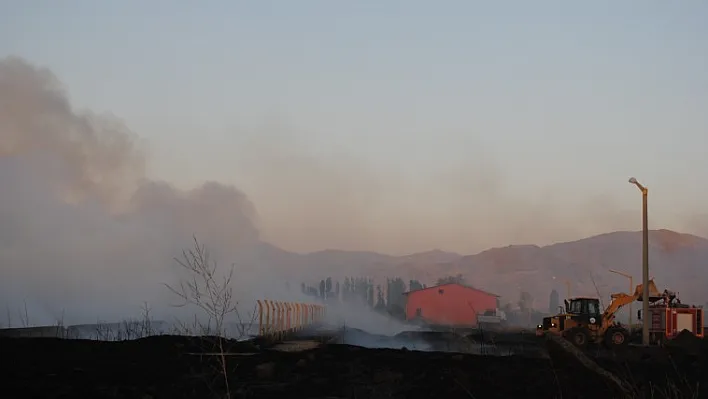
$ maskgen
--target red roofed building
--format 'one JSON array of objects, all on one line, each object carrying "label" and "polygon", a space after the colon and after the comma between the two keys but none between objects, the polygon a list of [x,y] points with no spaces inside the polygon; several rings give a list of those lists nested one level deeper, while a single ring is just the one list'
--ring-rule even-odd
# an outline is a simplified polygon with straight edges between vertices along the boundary
[{"label": "red roofed building", "polygon": [[419,320],[432,325],[466,327],[477,326],[477,314],[482,314],[486,311],[496,309],[499,296],[471,287],[455,283],[450,283],[426,288],[403,293],[407,296],[405,314],[406,312],[406,320]]}]

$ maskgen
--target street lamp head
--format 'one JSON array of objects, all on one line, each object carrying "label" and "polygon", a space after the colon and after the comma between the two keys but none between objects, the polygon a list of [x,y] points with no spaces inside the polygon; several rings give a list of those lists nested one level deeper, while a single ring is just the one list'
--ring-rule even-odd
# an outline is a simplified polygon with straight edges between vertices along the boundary
[{"label": "street lamp head", "polygon": [[628,182],[637,186],[643,194],[646,194],[647,190],[643,185],[639,183],[635,177],[630,177],[628,181]]}]

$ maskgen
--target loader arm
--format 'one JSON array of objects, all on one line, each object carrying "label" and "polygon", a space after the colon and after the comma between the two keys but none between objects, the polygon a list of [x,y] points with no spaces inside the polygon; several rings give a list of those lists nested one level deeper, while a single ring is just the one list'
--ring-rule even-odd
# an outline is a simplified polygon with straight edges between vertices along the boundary
[{"label": "loader arm", "polygon": [[[606,328],[612,324],[616,314],[622,307],[635,301],[641,298],[644,285],[640,284],[635,287],[635,292],[631,295],[624,293],[611,294],[611,302],[603,313],[603,327]],[[649,287],[650,297],[656,297],[660,295],[656,286],[653,280],[649,280]]]},{"label": "loader arm", "polygon": [[622,307],[635,301],[638,297],[636,294],[630,295],[623,293],[611,294],[612,300],[606,309],[603,314],[603,328],[611,325],[614,320],[616,314]]}]

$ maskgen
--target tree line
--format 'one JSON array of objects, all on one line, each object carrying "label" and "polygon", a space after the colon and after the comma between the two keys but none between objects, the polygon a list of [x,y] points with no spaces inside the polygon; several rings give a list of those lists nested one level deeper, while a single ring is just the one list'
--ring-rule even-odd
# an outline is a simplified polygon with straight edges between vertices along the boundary
[{"label": "tree line", "polygon": [[[365,277],[345,277],[342,282],[335,280],[331,277],[327,277],[314,286],[301,283],[301,290],[303,294],[327,302],[349,303],[363,305],[396,318],[405,319],[405,309],[406,297],[404,293],[426,288],[428,286],[413,278],[407,281],[400,277],[387,278],[385,284],[374,284],[373,279]],[[503,305],[497,304],[506,313],[508,322],[514,325],[535,325],[544,315],[558,313],[559,301],[559,293],[555,289],[550,293],[548,313],[534,309],[535,301],[531,294],[526,291],[521,291],[517,301],[507,302]],[[461,274],[453,276],[446,276],[437,279],[436,285],[455,283],[469,286]]]},{"label": "tree line", "polygon": [[330,277],[320,280],[319,285],[311,286],[301,282],[301,290],[304,295],[320,299],[325,302],[337,302],[363,305],[384,313],[401,318],[405,317],[405,292],[426,288],[426,285],[415,279],[410,279],[407,284],[401,277],[387,278],[385,284],[374,284],[373,279],[365,277],[345,277],[342,282],[334,280]]}]

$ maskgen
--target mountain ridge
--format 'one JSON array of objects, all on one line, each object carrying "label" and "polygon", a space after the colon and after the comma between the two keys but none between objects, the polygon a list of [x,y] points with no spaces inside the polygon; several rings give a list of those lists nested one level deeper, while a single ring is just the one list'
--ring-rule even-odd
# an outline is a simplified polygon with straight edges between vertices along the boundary
[{"label": "mountain ridge", "polygon": [[[471,284],[502,296],[504,302],[516,304],[521,291],[527,291],[535,298],[534,307],[541,309],[548,308],[548,300],[551,290],[555,289],[565,298],[567,289],[566,281],[570,282],[570,290],[573,295],[596,295],[598,289],[604,297],[611,293],[628,290],[628,279],[613,273],[610,268],[634,275],[636,285],[641,277],[642,231],[614,231],[571,241],[559,242],[543,246],[533,245],[512,245],[490,248],[474,254],[464,255],[437,249],[399,256],[367,251],[351,251],[330,249],[300,254],[279,249],[278,259],[271,262],[281,270],[289,270],[289,278],[308,278],[314,281],[302,281],[312,285],[320,279],[331,277],[336,280],[342,280],[346,277],[369,277],[381,284],[388,277],[401,277],[405,281],[416,279],[429,285],[433,284],[441,277],[460,274]],[[668,288],[683,293],[682,299],[702,304],[708,299],[708,291],[704,289],[702,282],[708,280],[708,270],[702,266],[708,258],[708,238],[664,229],[649,231],[650,271],[660,289]]]},{"label": "mountain ridge", "polygon": [[[306,252],[301,252],[282,249],[276,245],[270,244],[279,249],[285,251],[295,254],[307,256],[325,253],[334,254],[362,254],[375,255],[396,258],[402,258],[435,253],[462,256],[472,256],[496,249],[503,249],[511,247],[530,247],[543,248],[589,240],[598,239],[604,237],[612,236],[641,234],[642,230],[620,230],[593,235],[573,240],[563,241],[543,245],[531,244],[509,244],[505,246],[499,246],[487,248],[474,253],[462,254],[458,252],[443,250],[438,248],[429,250],[419,251],[408,254],[397,255],[381,252],[366,250],[350,250],[330,248]],[[649,229],[650,235],[655,234],[673,235],[677,237],[690,238],[706,242],[708,245],[708,237],[703,237],[698,235],[687,233],[683,233],[668,229],[663,228],[661,229]]]}]

